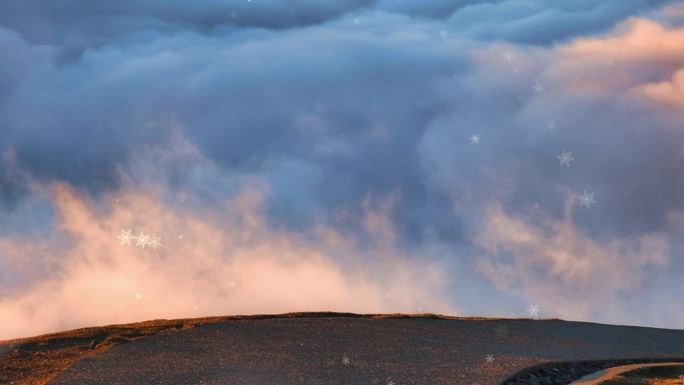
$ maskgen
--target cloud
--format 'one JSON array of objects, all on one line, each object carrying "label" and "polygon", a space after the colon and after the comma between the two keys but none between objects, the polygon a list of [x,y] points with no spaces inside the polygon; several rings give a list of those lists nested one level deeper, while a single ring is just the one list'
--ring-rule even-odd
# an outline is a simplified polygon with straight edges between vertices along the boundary
[{"label": "cloud", "polygon": [[[373,234],[373,244],[357,245],[357,240],[322,224],[308,235],[269,228],[261,211],[267,188],[254,181],[236,196],[210,208],[191,209],[180,204],[165,201],[161,189],[126,189],[108,194],[104,204],[96,204],[64,183],[47,186],[56,214],[55,232],[46,239],[0,238],[0,265],[3,269],[0,311],[3,315],[0,339],[42,333],[83,326],[158,318],[326,310],[374,312],[431,310],[445,312],[454,312],[443,291],[444,277],[437,263],[417,263],[412,256],[391,246],[392,228],[385,217],[388,206],[379,210],[366,206],[366,229]],[[163,236],[162,247],[154,251],[119,244],[118,231],[127,228]]]},{"label": "cloud", "polygon": [[[602,252],[614,259],[623,247],[631,280],[586,305],[578,301],[588,295],[566,279],[560,287],[575,290],[567,311],[554,307],[559,314],[576,314],[596,321],[602,301],[616,301],[612,314],[637,323],[672,325],[674,310],[633,313],[626,304],[662,303],[652,298],[671,296],[675,286],[655,285],[657,278],[672,282],[682,271],[679,227],[672,225],[672,214],[684,210],[681,137],[682,26],[663,22],[676,16],[676,7],[666,2],[626,1],[510,1],[480,2],[356,1],[246,2],[84,3],[74,0],[37,5],[33,2],[6,1],[0,14],[0,50],[13,59],[0,62],[0,236],[3,240],[3,297],[15,310],[33,308],[68,284],[91,289],[84,259],[94,258],[92,274],[101,283],[109,266],[121,282],[119,309],[125,309],[135,292],[158,301],[153,313],[102,312],[94,305],[84,323],[152,316],[169,299],[156,291],[171,285],[160,277],[146,288],[136,268],[179,275],[155,258],[171,251],[153,254],[123,249],[111,238],[123,227],[148,227],[170,240],[185,221],[198,227],[188,237],[204,250],[198,258],[212,268],[182,281],[205,292],[234,293],[212,270],[230,275],[259,268],[216,259],[230,253],[243,220],[249,219],[260,261],[278,283],[280,275],[328,276],[330,300],[341,310],[350,300],[336,293],[358,287],[372,292],[359,309],[403,309],[427,298],[386,301],[383,296],[395,275],[403,288],[435,263],[445,279],[424,289],[449,288],[439,303],[466,314],[521,315],[540,289],[509,290],[481,274],[491,268],[507,276],[513,264],[496,259],[481,261],[482,246],[473,239],[484,239],[493,208],[500,207],[499,217],[577,257],[581,263]],[[549,293],[556,273],[595,289],[594,273],[546,264],[542,259],[530,262]],[[669,271],[654,269],[642,277],[631,270],[640,262],[639,245],[648,246],[668,257]],[[566,196],[586,190],[594,192],[598,203],[589,210],[566,212]],[[45,326],[35,324],[35,331],[75,324],[54,308],[43,307]],[[325,305],[322,297],[303,295],[294,281],[288,308]],[[215,215],[241,196],[256,199],[251,209],[219,218]],[[207,303],[228,312],[253,309],[243,303],[221,302],[217,293]],[[198,297],[185,297],[169,316],[202,307]],[[255,310],[281,309],[276,303],[242,293],[240,298],[255,298]],[[572,150],[575,160],[570,168],[559,168],[557,155]],[[398,257],[401,269],[386,271],[379,255]],[[75,295],[54,296],[56,303],[75,310]],[[516,246],[547,255],[538,243]],[[136,217],[138,211],[158,220],[160,226]],[[530,86],[542,83],[546,92],[535,96]],[[483,140],[476,146],[467,139],[476,132]],[[283,260],[271,255],[279,250],[269,244],[284,248]],[[512,244],[503,233],[490,236]],[[119,203],[131,201],[127,215]],[[86,243],[90,230],[97,246]],[[530,212],[545,219],[534,223]],[[21,264],[18,255],[33,255]]]},{"label": "cloud", "polygon": [[671,80],[667,80],[661,82],[644,85],[642,89],[643,94],[657,102],[664,105],[669,106],[678,111],[684,111],[684,68],[683,68],[676,71],[672,76]]},{"label": "cloud", "polygon": [[548,45],[584,35],[602,32],[611,28],[618,22],[630,16],[637,15],[667,2],[668,1],[608,1],[599,3],[590,1],[574,1],[561,3],[553,1],[516,1],[472,2],[455,10],[449,19],[449,24],[460,30],[463,34],[487,41],[501,40],[523,44],[535,44]]},{"label": "cloud", "polygon": [[[660,234],[646,234],[634,239],[615,239],[598,242],[575,226],[571,217],[576,199],[570,196],[566,202],[565,217],[558,220],[539,215],[526,218],[519,216],[513,217],[506,213],[498,203],[488,208],[481,230],[474,241],[488,253],[480,262],[480,269],[492,282],[503,290],[524,293],[525,297],[539,304],[551,315],[567,319],[592,319],[616,323],[632,322],[639,316],[631,316],[622,306],[622,297],[642,290],[648,280],[667,269],[669,261],[668,239]],[[496,261],[502,258],[509,261],[504,263]]]}]

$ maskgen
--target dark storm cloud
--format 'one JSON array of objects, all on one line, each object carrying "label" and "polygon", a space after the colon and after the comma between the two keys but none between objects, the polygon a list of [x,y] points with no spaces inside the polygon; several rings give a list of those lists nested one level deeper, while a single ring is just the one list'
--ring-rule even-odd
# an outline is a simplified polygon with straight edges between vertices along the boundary
[{"label": "dark storm cloud", "polygon": [[550,1],[519,1],[473,2],[469,5],[457,8],[449,18],[449,24],[463,34],[484,40],[503,40],[517,43],[534,44],[548,44],[583,35],[588,35],[610,29],[618,22],[628,17],[637,15],[672,1],[666,0],[649,1],[641,0],[613,1],[601,2],[586,0],[564,2]]},{"label": "dark storm cloud", "polygon": [[[164,146],[175,123],[183,128],[183,134],[228,173],[264,175],[274,191],[268,205],[275,223],[304,228],[321,215],[331,221],[337,210],[360,211],[363,200],[379,201],[394,193],[400,196],[394,219],[406,239],[420,239],[426,231],[451,240],[463,240],[464,230],[477,222],[478,207],[507,187],[501,175],[515,174],[511,210],[536,201],[560,213],[562,204],[548,193],[561,181],[552,162],[542,163],[540,159],[554,158],[553,139],[531,139],[528,135],[494,132],[505,126],[522,127],[531,124],[531,117],[510,120],[530,106],[529,84],[535,77],[529,73],[519,76],[518,84],[510,84],[472,66],[467,52],[487,46],[492,39],[542,44],[611,27],[617,20],[646,11],[657,3],[633,0],[606,2],[574,1],[569,3],[520,1],[477,2],[357,1],[253,2],[97,2],[61,1],[46,3],[11,1],[3,2],[1,47],[13,59],[0,63],[2,146],[15,152],[17,167],[38,180],[61,180],[95,194],[117,187],[121,171],[132,172],[129,158],[143,147]],[[612,222],[618,223],[631,212],[630,223],[657,229],[674,197],[666,195],[657,209],[616,210]],[[1,175],[5,200],[17,199],[22,186],[5,171]],[[569,133],[566,141],[579,155],[595,153],[581,138]],[[466,139],[476,129],[484,135],[483,151],[477,153]],[[452,200],[473,200],[471,209],[452,216]],[[164,171],[180,187],[183,183],[183,165]],[[651,188],[666,189],[659,183],[650,183],[624,197],[625,202]],[[588,124],[569,114],[554,117],[568,126]],[[464,166],[476,162],[501,165],[501,169]],[[553,117],[534,116],[540,126]],[[635,139],[633,151],[641,151],[643,142]],[[599,174],[589,180],[596,185],[604,175]],[[448,39],[440,39],[442,29],[449,33]],[[650,219],[640,222],[632,220],[642,216]],[[598,149],[612,157],[611,149]]]},{"label": "dark storm cloud", "polygon": [[[356,1],[99,1],[5,1],[0,7],[0,197],[6,204],[0,222],[4,233],[32,228],[54,215],[44,204],[30,203],[35,186],[58,180],[76,188],[78,195],[62,185],[61,212],[73,213],[85,242],[92,225],[82,206],[68,206],[84,197],[106,203],[110,193],[133,190],[142,195],[148,185],[162,186],[165,200],[156,213],[180,207],[204,209],[242,192],[244,181],[254,178],[267,185],[264,203],[267,226],[307,235],[321,222],[359,244],[369,262],[389,248],[364,248],[376,238],[393,240],[392,252],[423,262],[440,254],[446,275],[454,275],[454,297],[475,313],[491,312],[490,303],[498,303],[509,314],[521,305],[504,296],[486,301],[476,293],[495,291],[479,271],[481,256],[520,261],[518,286],[505,294],[522,302],[554,292],[574,310],[586,291],[576,288],[574,263],[600,258],[596,272],[580,276],[593,289],[624,255],[626,282],[612,281],[606,297],[634,289],[642,273],[667,258],[665,238],[677,238],[684,226],[673,224],[684,209],[681,181],[683,170],[679,116],[659,103],[649,104],[639,91],[645,83],[667,81],[683,55],[648,51],[651,46],[676,49],[678,40],[650,24],[636,26],[654,42],[671,42],[644,46],[601,40],[597,52],[564,52],[575,39],[594,35],[623,36],[629,25],[610,33],[617,23],[630,17],[657,12],[666,1],[416,1],[400,0]],[[597,204],[589,210],[575,206],[568,212],[569,197],[585,189],[595,192]],[[670,313],[650,319],[646,310],[628,321],[667,324],[673,317]],[[560,168],[557,157],[561,150],[571,150],[576,159],[570,168]],[[607,320],[607,316],[569,310],[562,315]],[[673,279],[682,273],[679,259],[663,277]],[[544,82],[546,93],[534,96],[531,86],[536,81]],[[503,60],[507,48],[517,52],[512,64]],[[473,133],[482,136],[479,145],[468,141]],[[345,260],[344,250],[329,254]],[[24,255],[24,246],[15,248],[16,255]],[[123,227],[131,218],[116,218]],[[109,233],[95,226],[109,242]],[[545,298],[550,308],[557,298]],[[650,291],[639,298],[656,297]],[[622,309],[613,314],[634,314]],[[555,120],[556,130],[546,129]]]},{"label": "dark storm cloud", "polygon": [[440,20],[450,19],[451,26],[461,34],[467,33],[482,39],[502,39],[519,42],[536,43],[548,43],[556,39],[563,39],[578,33],[589,33],[608,28],[621,19],[647,11],[671,1],[665,0],[631,0],[598,2],[583,0],[569,2],[543,1],[521,1],[443,0],[426,2],[413,0],[291,0],[225,1],[205,0],[189,2],[180,0],[143,2],[130,0],[89,2],[78,0],[63,0],[48,2],[33,0],[8,0],[3,2],[0,17],[0,25],[16,30],[31,43],[63,46],[62,60],[74,60],[88,47],[112,44],[128,36],[149,31],[169,31],[190,30],[210,35],[218,28],[249,28],[286,29],[316,25],[351,14],[358,15],[376,11]]}]

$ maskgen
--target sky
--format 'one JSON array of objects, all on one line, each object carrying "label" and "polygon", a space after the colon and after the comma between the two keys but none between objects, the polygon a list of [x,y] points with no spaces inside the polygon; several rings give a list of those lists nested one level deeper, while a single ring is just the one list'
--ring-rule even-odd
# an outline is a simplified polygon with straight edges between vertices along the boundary
[{"label": "sky", "polygon": [[462,316],[551,318],[684,329],[684,108],[684,1],[500,0],[231,0],[166,1],[6,0],[0,3],[0,314],[0,340],[82,327],[156,319],[323,310],[368,313],[435,313]]}]

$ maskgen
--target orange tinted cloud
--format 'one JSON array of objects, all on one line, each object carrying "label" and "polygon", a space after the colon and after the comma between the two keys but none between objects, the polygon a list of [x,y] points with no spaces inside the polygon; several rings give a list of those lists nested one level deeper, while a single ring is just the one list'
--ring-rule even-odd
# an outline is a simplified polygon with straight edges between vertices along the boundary
[{"label": "orange tinted cloud", "polygon": [[[488,208],[483,227],[475,241],[490,254],[480,262],[481,271],[503,291],[519,293],[543,306],[547,314],[567,319],[593,319],[599,312],[602,319],[614,318],[618,323],[621,313],[611,307],[621,302],[614,299],[619,293],[640,288],[649,276],[647,269],[664,269],[668,263],[668,243],[663,235],[644,235],[635,239],[615,239],[603,241],[595,240],[574,226],[571,213],[575,204],[571,196],[566,203],[565,214],[562,219],[557,220],[541,215],[533,219],[515,218],[504,211],[500,204],[494,204]],[[512,274],[502,274],[502,266],[496,263],[497,255],[502,252],[511,256]]]},{"label": "orange tinted cloud", "polygon": [[672,76],[670,80],[644,85],[641,89],[643,94],[662,104],[679,110],[684,112],[684,68],[675,72]]},{"label": "orange tinted cloud", "polygon": [[623,23],[607,36],[601,37],[581,38],[557,49],[558,56],[553,60],[547,73],[566,88],[580,95],[617,95],[626,92],[672,107],[680,108],[682,104],[674,102],[681,86],[678,71],[684,68],[684,28],[670,28],[656,21],[642,18],[632,18]]},{"label": "orange tinted cloud", "polygon": [[[238,196],[211,210],[193,210],[165,203],[160,192],[131,189],[110,195],[105,206],[95,204],[66,185],[56,184],[50,188],[61,239],[50,244],[31,243],[28,239],[10,238],[0,239],[3,250],[0,262],[16,269],[25,261],[36,261],[47,255],[58,263],[55,270],[18,291],[4,294],[0,299],[0,312],[3,316],[0,339],[29,335],[88,325],[128,322],[150,319],[231,314],[269,313],[322,310],[366,312],[417,311],[421,309],[444,312],[454,312],[439,292],[444,282],[440,266],[410,261],[410,255],[389,246],[392,240],[384,240],[364,250],[358,249],[353,238],[321,225],[311,234],[300,234],[269,228],[260,210],[263,197],[269,192],[257,184],[249,186]],[[161,249],[153,250],[121,245],[116,237],[122,228],[163,236]],[[367,206],[367,217],[377,235],[393,236],[386,216],[388,205],[377,211]]]}]

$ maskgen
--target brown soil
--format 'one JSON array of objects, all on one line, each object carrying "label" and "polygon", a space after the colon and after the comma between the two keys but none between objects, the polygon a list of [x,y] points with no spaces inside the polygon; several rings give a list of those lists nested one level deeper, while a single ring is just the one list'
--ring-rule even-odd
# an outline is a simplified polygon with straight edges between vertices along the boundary
[{"label": "brown soil", "polygon": [[[292,313],[276,315],[233,316],[170,320],[154,320],[137,323],[99,327],[85,328],[33,337],[0,342],[0,384],[25,385],[45,385],[59,373],[81,359],[98,354],[113,346],[162,333],[171,333],[176,331],[189,329],[199,325],[239,320],[252,320],[276,318],[321,317],[363,317],[365,316],[349,313]],[[413,318],[456,319],[453,317],[433,315],[381,315],[375,314],[368,317],[381,318]],[[479,318],[467,318],[475,320]]]},{"label": "brown soil", "polygon": [[653,367],[640,369],[625,373],[612,380],[602,382],[601,385],[684,385],[684,365],[679,366]]},{"label": "brown soil", "polygon": [[[282,315],[245,316],[174,320],[161,320],[83,329],[0,343],[0,384],[25,385],[127,385],[131,384],[280,385],[346,384],[403,385],[490,385],[501,383],[512,374],[534,365],[585,360],[684,358],[684,331],[549,320],[460,318],[431,315],[366,315],[331,313],[295,313]],[[542,377],[537,376],[534,383],[541,384]]]}]

